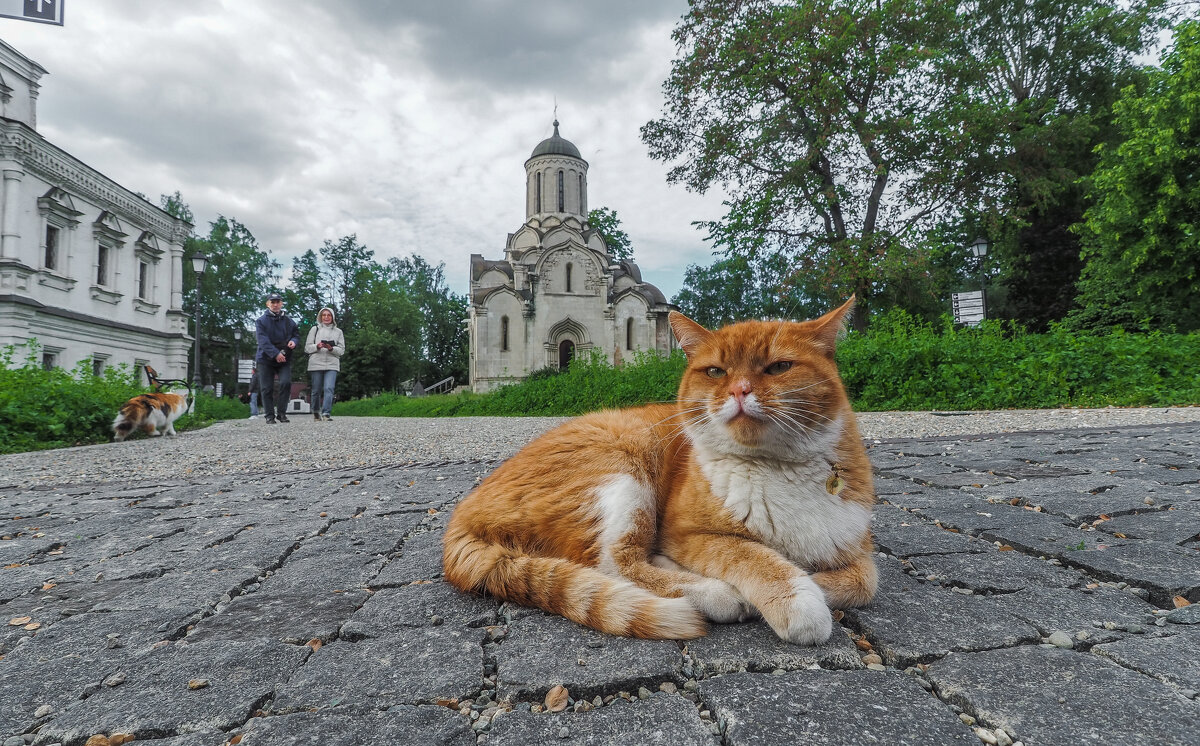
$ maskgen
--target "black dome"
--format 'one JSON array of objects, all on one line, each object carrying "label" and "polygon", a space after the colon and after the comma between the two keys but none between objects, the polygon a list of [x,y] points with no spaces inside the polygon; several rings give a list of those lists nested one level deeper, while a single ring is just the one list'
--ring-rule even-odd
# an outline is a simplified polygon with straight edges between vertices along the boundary
[{"label": "black dome", "polygon": [[561,137],[558,130],[559,122],[555,119],[553,136],[544,140],[536,146],[532,153],[531,158],[544,155],[565,155],[583,160],[581,154],[573,143]]}]

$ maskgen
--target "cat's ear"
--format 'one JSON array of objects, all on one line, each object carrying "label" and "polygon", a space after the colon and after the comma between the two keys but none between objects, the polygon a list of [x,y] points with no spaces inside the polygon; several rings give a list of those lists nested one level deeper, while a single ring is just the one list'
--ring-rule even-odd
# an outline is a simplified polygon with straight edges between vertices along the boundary
[{"label": "cat's ear", "polygon": [[671,311],[668,317],[669,323],[675,336],[686,355],[690,357],[698,346],[711,336],[712,332],[677,311]]},{"label": "cat's ear", "polygon": [[809,322],[812,326],[812,332],[815,339],[826,352],[831,359],[836,351],[837,342],[845,336],[850,319],[850,315],[856,300],[855,296],[851,296],[843,305],[819,318]]}]

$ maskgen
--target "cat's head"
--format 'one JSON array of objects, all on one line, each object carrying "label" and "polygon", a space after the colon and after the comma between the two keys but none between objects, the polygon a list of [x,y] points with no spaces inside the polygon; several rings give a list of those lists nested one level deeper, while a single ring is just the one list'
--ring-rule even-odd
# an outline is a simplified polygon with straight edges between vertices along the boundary
[{"label": "cat's head", "polygon": [[839,440],[850,406],[834,361],[835,348],[854,303],[853,297],[841,307],[817,319],[805,322],[743,321],[712,331],[673,311],[668,321],[688,360],[679,390],[678,399],[687,434],[698,447],[721,454],[783,458],[825,451]]}]

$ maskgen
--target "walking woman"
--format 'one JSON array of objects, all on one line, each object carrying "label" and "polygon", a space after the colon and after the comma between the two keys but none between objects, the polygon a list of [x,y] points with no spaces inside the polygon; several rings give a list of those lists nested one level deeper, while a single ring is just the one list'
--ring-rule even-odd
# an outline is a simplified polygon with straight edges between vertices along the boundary
[{"label": "walking woman", "polygon": [[337,327],[333,311],[327,307],[321,309],[318,315],[318,323],[309,330],[304,351],[309,355],[308,366],[311,383],[311,406],[314,419],[332,420],[331,412],[337,375],[340,369],[340,360],[345,350],[345,342],[342,330]]}]

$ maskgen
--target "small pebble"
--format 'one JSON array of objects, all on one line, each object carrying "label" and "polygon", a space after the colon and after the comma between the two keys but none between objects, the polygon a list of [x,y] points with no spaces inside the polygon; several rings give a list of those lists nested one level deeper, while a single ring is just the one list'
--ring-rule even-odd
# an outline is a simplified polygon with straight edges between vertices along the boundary
[{"label": "small pebble", "polygon": [[999,743],[993,731],[983,728],[975,728],[974,731],[977,737],[984,743],[994,746]]},{"label": "small pebble", "polygon": [[867,669],[875,671],[882,671],[887,670],[885,666],[881,664],[872,663],[867,665]]},{"label": "small pebble", "polygon": [[126,679],[126,673],[122,671],[110,676],[103,681],[104,685],[111,687],[117,686],[123,683]]},{"label": "small pebble", "polygon": [[1012,746],[1013,740],[1003,728],[997,728],[994,733],[998,746]]},{"label": "small pebble", "polygon": [[881,657],[878,654],[872,653],[862,657],[862,662],[867,665],[876,664],[880,664],[883,662]]},{"label": "small pebble", "polygon": [[52,708],[48,705],[41,705],[35,712],[35,718],[42,718],[48,716],[53,712]]},{"label": "small pebble", "polygon": [[684,690],[688,692],[696,692],[699,690],[699,686],[698,682],[694,679],[690,679],[684,683]]},{"label": "small pebble", "polygon": [[672,682],[664,682],[659,685],[659,690],[668,694],[673,694],[677,693],[678,689],[676,685]]},{"label": "small pebble", "polygon": [[638,698],[642,700],[647,700],[651,698],[652,694],[646,687],[639,687],[638,694]]},{"label": "small pebble", "polygon": [[3,746],[24,746],[25,742],[21,736],[15,736],[7,738],[3,743]]},{"label": "small pebble", "polygon": [[565,727],[559,729],[557,736],[561,739],[566,739],[570,737],[570,733],[569,728]]},{"label": "small pebble", "polygon": [[959,719],[968,726],[974,725],[976,721],[974,717],[965,713],[959,714]]},{"label": "small pebble", "polygon": [[193,679],[188,682],[188,690],[199,690],[208,687],[210,683],[208,679]]},{"label": "small pebble", "polygon": [[1049,637],[1049,642],[1053,645],[1060,648],[1070,649],[1074,647],[1074,642],[1070,636],[1066,633],[1061,631],[1054,631]]}]

